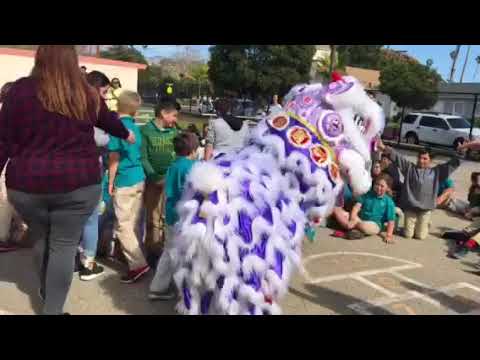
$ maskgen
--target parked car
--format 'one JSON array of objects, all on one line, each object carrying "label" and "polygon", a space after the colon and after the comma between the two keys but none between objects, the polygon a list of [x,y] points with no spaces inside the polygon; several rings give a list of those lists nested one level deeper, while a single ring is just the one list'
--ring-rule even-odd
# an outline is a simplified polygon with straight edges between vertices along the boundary
[{"label": "parked car", "polygon": [[[461,143],[469,138],[471,123],[463,117],[448,114],[434,113],[410,113],[403,119],[401,134],[401,139],[411,144],[427,143],[437,145],[452,147],[456,148]],[[473,139],[480,139],[480,129],[474,127],[472,135]]]}]

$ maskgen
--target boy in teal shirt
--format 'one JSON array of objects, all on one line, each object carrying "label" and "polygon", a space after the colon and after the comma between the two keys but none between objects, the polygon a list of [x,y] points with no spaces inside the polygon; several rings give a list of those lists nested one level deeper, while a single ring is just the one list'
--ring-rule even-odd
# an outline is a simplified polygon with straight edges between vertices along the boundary
[{"label": "boy in teal shirt", "polygon": [[359,239],[367,235],[375,235],[379,234],[386,229],[386,235],[384,241],[387,243],[393,243],[393,233],[395,225],[395,204],[391,197],[387,193],[390,188],[392,180],[387,174],[381,174],[375,180],[374,185],[372,190],[358,198],[352,210],[349,221],[342,225],[351,231],[346,235],[350,239]]},{"label": "boy in teal shirt", "polygon": [[131,144],[112,136],[108,146],[109,152],[109,177],[108,192],[112,197],[114,210],[116,219],[114,232],[121,245],[123,253],[128,262],[129,272],[120,279],[124,283],[133,283],[148,272],[150,268],[147,263],[140,246],[140,241],[135,230],[139,228],[143,206],[143,196],[145,176],[141,161],[141,149],[142,137],[133,117],[140,107],[141,99],[137,92],[125,91],[118,97],[118,110],[120,119],[126,128],[135,134],[136,144]]},{"label": "boy in teal shirt", "polygon": [[169,248],[173,240],[175,231],[174,227],[178,220],[178,215],[176,209],[178,203],[182,196],[186,179],[192,168],[195,163],[196,153],[199,143],[198,138],[194,133],[188,132],[184,132],[177,136],[173,141],[175,150],[177,157],[174,163],[169,168],[167,172],[165,183],[166,205],[165,209],[166,217],[166,225],[165,234],[166,248],[161,257],[158,263],[155,275],[150,287],[149,300],[168,300],[175,297],[175,292],[171,285],[173,276],[169,252]]}]

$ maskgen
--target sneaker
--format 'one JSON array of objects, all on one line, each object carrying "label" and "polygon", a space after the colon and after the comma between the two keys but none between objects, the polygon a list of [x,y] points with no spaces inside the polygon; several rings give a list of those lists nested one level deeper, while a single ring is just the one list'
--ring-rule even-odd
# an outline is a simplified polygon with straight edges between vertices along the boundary
[{"label": "sneaker", "polygon": [[85,281],[89,281],[94,279],[100,276],[104,273],[104,268],[101,266],[97,265],[97,263],[93,261],[93,265],[91,269],[84,267],[80,270],[79,275],[80,280]]},{"label": "sneaker", "polygon": [[141,268],[129,271],[126,275],[122,277],[120,281],[127,284],[133,283],[137,281],[138,280],[150,270],[150,267],[151,266],[147,265]]},{"label": "sneaker", "polygon": [[461,246],[463,247],[461,247],[450,254],[450,257],[454,259],[461,259],[465,257],[469,252],[469,250],[465,247]]},{"label": "sneaker", "polygon": [[166,301],[175,299],[177,295],[173,288],[169,288],[169,289],[163,292],[156,292],[150,291],[148,295],[148,299],[152,301]]},{"label": "sneaker", "polygon": [[41,301],[43,302],[45,301],[45,297],[43,292],[41,288],[39,288],[38,291],[38,295]]},{"label": "sneaker", "polygon": [[351,230],[346,234],[346,238],[349,240],[358,240],[362,239],[366,237],[361,231],[357,230]]},{"label": "sneaker", "polygon": [[0,253],[2,253],[14,251],[19,249],[19,247],[18,246],[5,243],[0,243]]}]

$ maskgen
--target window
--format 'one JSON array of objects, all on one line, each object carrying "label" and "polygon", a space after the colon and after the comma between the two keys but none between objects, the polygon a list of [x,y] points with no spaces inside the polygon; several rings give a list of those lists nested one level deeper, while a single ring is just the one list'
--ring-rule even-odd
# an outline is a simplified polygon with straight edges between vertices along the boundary
[{"label": "window", "polygon": [[416,120],[417,119],[417,115],[408,115],[403,119],[403,123],[409,124],[413,124]]},{"label": "window", "polygon": [[465,111],[464,107],[464,103],[463,102],[459,102],[457,103],[453,103],[453,107],[452,112],[453,115],[464,115],[464,111]]},{"label": "window", "polygon": [[451,128],[458,129],[470,129],[471,125],[470,122],[463,118],[459,117],[457,118],[448,118],[447,121],[450,124]]},{"label": "window", "polygon": [[432,128],[443,129],[447,130],[450,128],[448,126],[443,119],[435,117],[427,116],[423,116],[420,122],[420,126],[428,127]]}]

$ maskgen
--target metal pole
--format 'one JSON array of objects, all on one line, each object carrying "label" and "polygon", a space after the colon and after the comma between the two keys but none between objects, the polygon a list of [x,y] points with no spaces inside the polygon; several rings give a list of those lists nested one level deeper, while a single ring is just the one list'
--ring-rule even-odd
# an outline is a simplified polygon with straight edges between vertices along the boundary
[{"label": "metal pole", "polygon": [[400,121],[400,127],[399,131],[398,144],[402,143],[401,142],[402,128],[404,116],[405,111],[405,107],[402,108],[402,113]]},{"label": "metal pole", "polygon": [[468,61],[470,55],[471,45],[469,45],[467,51],[466,57],[462,71],[460,82],[461,83],[463,83],[463,80],[465,71]]},{"label": "metal pole", "polygon": [[450,75],[449,82],[453,82],[454,76],[456,70],[455,66],[460,52],[461,46],[462,45],[457,45],[455,52],[455,56],[453,58],[453,62]]},{"label": "metal pole", "polygon": [[480,94],[475,94],[474,101],[472,116],[471,125],[470,129],[469,140],[472,140],[472,135],[475,124],[475,117],[477,105],[478,99],[478,95]]}]

